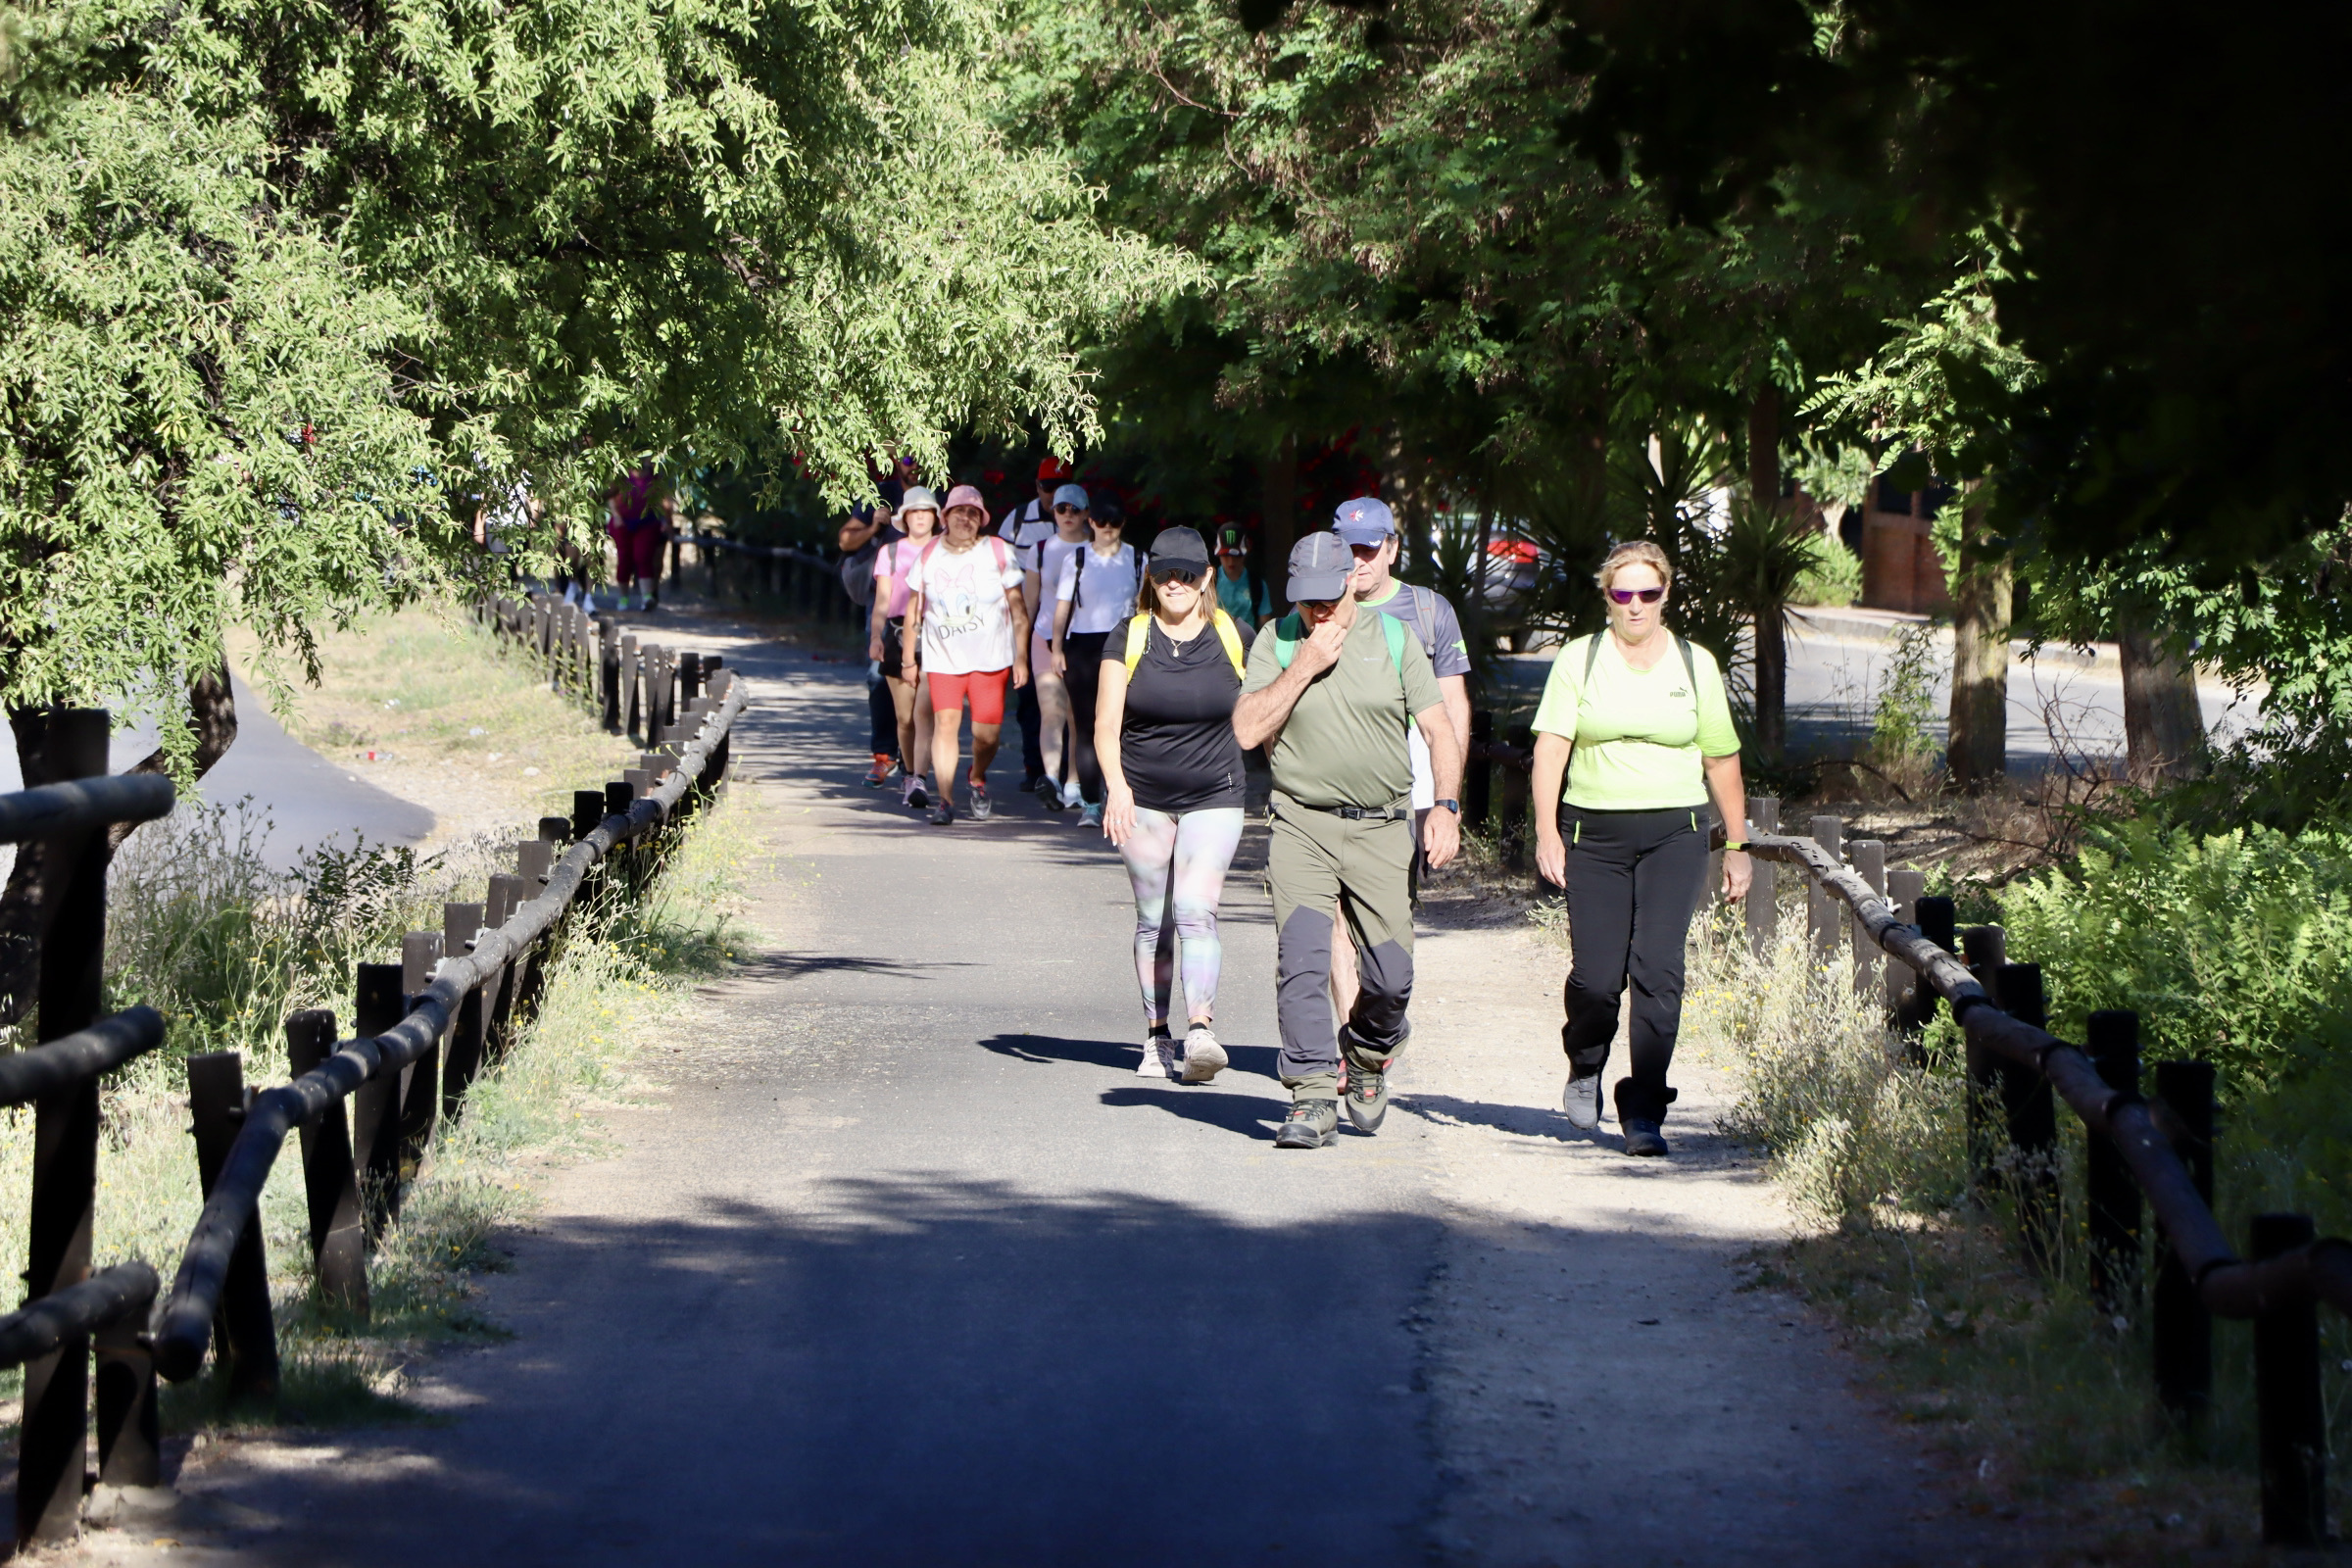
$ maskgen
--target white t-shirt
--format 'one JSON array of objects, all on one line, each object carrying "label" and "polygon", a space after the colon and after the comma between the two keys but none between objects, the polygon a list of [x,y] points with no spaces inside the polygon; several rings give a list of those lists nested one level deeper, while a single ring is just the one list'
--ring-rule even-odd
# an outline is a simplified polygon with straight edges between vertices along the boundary
[{"label": "white t-shirt", "polygon": [[[1056,533],[1036,542],[1022,553],[1023,564],[1038,572],[1041,585],[1041,597],[1050,600],[1056,590],[1069,558],[1076,552],[1088,547],[1084,539],[1074,542],[1062,540]],[[1050,633],[1052,617],[1049,603],[1039,618],[1045,623],[1043,630]]]},{"label": "white t-shirt", "polygon": [[1135,613],[1143,561],[1131,545],[1121,544],[1117,556],[1106,561],[1088,544],[1084,551],[1083,572],[1080,568],[1080,552],[1074,550],[1062,565],[1055,596],[1057,600],[1075,604],[1068,629],[1070,634],[1106,634]]},{"label": "white t-shirt", "polygon": [[1003,542],[984,538],[959,555],[943,544],[918,561],[907,579],[911,592],[922,595],[921,657],[925,671],[955,675],[1009,668],[1014,659],[1012,624],[1004,591],[1018,589],[1023,576]]},{"label": "white t-shirt", "polygon": [[998,531],[1000,537],[1012,544],[1024,559],[1028,557],[1030,548],[1041,541],[1057,536],[1057,525],[1050,510],[1040,501],[1033,500],[1008,513],[1003,520]]}]

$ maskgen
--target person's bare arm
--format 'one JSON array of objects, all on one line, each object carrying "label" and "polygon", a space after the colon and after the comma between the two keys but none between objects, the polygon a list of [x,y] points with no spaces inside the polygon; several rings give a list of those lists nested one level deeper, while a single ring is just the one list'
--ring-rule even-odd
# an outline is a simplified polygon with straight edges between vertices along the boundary
[{"label": "person's bare arm", "polygon": [[1536,818],[1538,869],[1544,880],[1564,888],[1566,850],[1558,825],[1558,808],[1573,748],[1573,738],[1549,732],[1538,732],[1535,737],[1531,783]]},{"label": "person's bare arm", "polygon": [[[1444,709],[1452,725],[1457,742],[1465,759],[1470,738],[1472,709],[1466,674],[1439,677]],[[1440,790],[1443,798],[1446,792]]]},{"label": "person's bare arm", "polygon": [[[1435,799],[1458,801],[1463,762],[1463,745],[1456,735],[1448,703],[1442,700],[1414,716],[1429,751]],[[1430,870],[1441,869],[1453,858],[1459,848],[1459,815],[1455,809],[1439,808],[1429,812],[1422,827],[1423,854]]]},{"label": "person's bare arm", "polygon": [[1105,794],[1103,832],[1114,846],[1122,845],[1134,828],[1135,812],[1132,791],[1124,777],[1121,748],[1125,689],[1129,675],[1123,661],[1106,659],[1102,662],[1097,690],[1097,711],[1094,741]]},{"label": "person's bare arm", "polygon": [[837,534],[837,546],[845,554],[854,554],[873,538],[878,526],[878,518],[859,519],[853,515],[843,523]]},{"label": "person's bare arm", "polygon": [[923,593],[917,592],[910,596],[903,621],[902,646],[903,662],[909,679],[915,678],[916,661],[925,601]]},{"label": "person's bare arm", "polygon": [[[1707,757],[1701,760],[1708,787],[1731,840],[1745,838],[1746,808],[1742,771],[1738,754],[1722,757]],[[1723,866],[1723,889],[1726,899],[1737,900],[1744,897],[1752,879],[1752,861],[1745,852],[1726,851]]]},{"label": "person's bare arm", "polygon": [[1054,628],[1050,639],[1054,673],[1060,677],[1067,674],[1066,640],[1075,606],[1071,600],[1057,600],[1052,621]]},{"label": "person's bare arm", "polygon": [[1022,596],[1034,622],[1042,601],[1042,580],[1040,572],[1032,567],[1023,570]]},{"label": "person's bare arm", "polygon": [[1029,654],[1031,619],[1023,595],[1018,587],[1008,587],[1005,591],[1008,612],[1012,620],[1014,640],[1013,685],[1017,690],[1030,682]]},{"label": "person's bare arm", "polygon": [[1238,742],[1245,751],[1261,746],[1272,748],[1300,697],[1313,679],[1336,662],[1355,615],[1355,602],[1350,598],[1342,600],[1338,611],[1297,646],[1292,664],[1267,687],[1242,696],[1237,703],[1233,722]]}]

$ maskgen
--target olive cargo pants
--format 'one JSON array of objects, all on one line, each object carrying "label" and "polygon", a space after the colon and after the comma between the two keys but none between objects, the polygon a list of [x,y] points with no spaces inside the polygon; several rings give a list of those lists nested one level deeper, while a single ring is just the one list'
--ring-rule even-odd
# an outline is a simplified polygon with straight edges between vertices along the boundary
[{"label": "olive cargo pants", "polygon": [[[1276,797],[1267,868],[1278,932],[1277,1005],[1281,1041],[1278,1075],[1298,1100],[1336,1097],[1340,1054],[1374,1070],[1400,1053],[1410,1031],[1406,1016],[1413,977],[1408,876],[1415,846],[1410,820],[1351,820]],[[1335,1030],[1329,991],[1335,899],[1354,938],[1359,959],[1359,992],[1346,1028]]]}]

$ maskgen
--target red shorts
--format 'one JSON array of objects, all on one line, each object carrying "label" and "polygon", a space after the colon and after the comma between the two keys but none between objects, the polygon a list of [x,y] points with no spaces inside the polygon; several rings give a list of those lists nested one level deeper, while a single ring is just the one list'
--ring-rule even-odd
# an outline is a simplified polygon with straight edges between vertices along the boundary
[{"label": "red shorts", "polygon": [[662,572],[665,538],[663,529],[658,522],[630,527],[608,523],[608,532],[614,539],[616,560],[615,576],[617,582],[624,584],[640,581],[657,586]]},{"label": "red shorts", "polygon": [[1012,670],[1008,668],[961,674],[927,673],[933,709],[937,714],[958,713],[968,696],[975,725],[999,725],[1003,723]]}]

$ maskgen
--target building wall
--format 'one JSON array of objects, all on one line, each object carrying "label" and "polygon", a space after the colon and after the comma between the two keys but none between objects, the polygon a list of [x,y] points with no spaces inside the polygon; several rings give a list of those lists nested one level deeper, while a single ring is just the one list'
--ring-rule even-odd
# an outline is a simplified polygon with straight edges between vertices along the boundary
[{"label": "building wall", "polygon": [[[1863,516],[1863,606],[1871,608],[1918,613],[1947,612],[1950,607],[1942,562],[1933,543],[1931,519],[1908,513],[1882,509],[1881,501],[1893,498],[1874,494]],[[1920,495],[1906,498],[1913,508],[1923,510]]]}]

